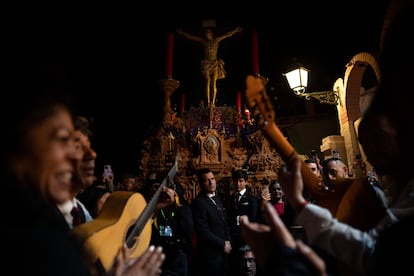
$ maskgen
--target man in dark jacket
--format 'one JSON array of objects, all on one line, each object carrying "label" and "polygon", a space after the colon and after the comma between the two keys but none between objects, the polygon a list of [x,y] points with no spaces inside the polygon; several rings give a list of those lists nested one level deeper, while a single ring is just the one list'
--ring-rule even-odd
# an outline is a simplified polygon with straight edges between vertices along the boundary
[{"label": "man in dark jacket", "polygon": [[197,238],[197,244],[195,250],[194,268],[197,268],[197,275],[212,275],[223,276],[228,275],[228,256],[232,249],[227,221],[226,214],[222,201],[216,194],[216,180],[213,172],[207,168],[203,168],[198,171],[198,180],[201,190],[199,194],[194,199],[191,204],[191,208],[193,213],[195,231]]}]

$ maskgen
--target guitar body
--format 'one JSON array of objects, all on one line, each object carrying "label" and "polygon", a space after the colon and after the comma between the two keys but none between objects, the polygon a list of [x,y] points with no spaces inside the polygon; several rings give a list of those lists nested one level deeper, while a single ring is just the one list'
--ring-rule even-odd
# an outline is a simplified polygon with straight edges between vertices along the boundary
[{"label": "guitar body", "polygon": [[[130,227],[134,226],[138,217],[143,211],[146,205],[146,201],[142,194],[134,192],[116,191],[107,199],[99,216],[93,220],[75,227],[72,231],[76,239],[81,245],[85,253],[88,264],[96,269],[107,271],[111,268],[114,260],[125,242],[128,235]],[[148,248],[151,238],[151,220],[149,220],[142,229],[140,235],[136,237],[135,243],[131,246],[128,246],[130,253],[132,257],[138,257]]]},{"label": "guitar body", "polygon": [[346,223],[361,230],[366,231],[370,229],[378,223],[385,215],[386,210],[383,203],[377,194],[374,187],[370,184],[367,177],[349,180],[350,184],[348,188],[343,194],[340,200],[335,216],[338,220]]},{"label": "guitar body", "polygon": [[147,203],[143,195],[137,192],[116,191],[107,199],[98,217],[91,221],[77,226],[72,230],[72,234],[83,250],[84,255],[86,262],[89,267],[91,274],[106,275],[108,271],[112,268],[114,261],[125,243],[129,251],[128,257],[134,258],[140,256],[149,246],[151,240],[152,228],[152,222],[151,218],[155,210],[163,189],[171,181],[175,178],[178,168],[178,162],[181,156],[178,154],[174,163],[168,173],[150,199]]}]

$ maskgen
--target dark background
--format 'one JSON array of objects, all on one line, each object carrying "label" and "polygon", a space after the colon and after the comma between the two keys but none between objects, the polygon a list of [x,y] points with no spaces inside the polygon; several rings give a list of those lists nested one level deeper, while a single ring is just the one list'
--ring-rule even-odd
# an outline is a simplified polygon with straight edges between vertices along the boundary
[{"label": "dark background", "polygon": [[[311,70],[310,75],[309,91],[331,90],[336,79],[344,76],[346,63],[355,55],[361,52],[377,53],[384,10],[387,1],[334,1],[321,3],[317,1],[261,2],[225,6],[219,3],[211,2],[188,4],[165,3],[129,4],[76,6],[21,7],[15,10],[5,26],[10,38],[5,41],[11,48],[7,55],[13,63],[38,65],[54,76],[57,86],[69,91],[75,98],[79,112],[93,119],[93,145],[98,153],[97,174],[101,176],[103,164],[111,164],[117,176],[126,171],[136,172],[139,149],[142,139],[153,131],[161,122],[164,97],[158,82],[165,77],[167,34],[179,28],[202,36],[202,20],[209,19],[217,20],[215,32],[219,35],[238,26],[243,27],[243,32],[221,42],[218,56],[224,60],[227,76],[218,82],[218,94],[217,105],[236,105],[236,92],[243,91],[246,75],[252,73],[251,52],[251,31],[256,30],[258,35],[260,74],[269,78],[267,89],[274,102],[275,111],[278,117],[304,115],[305,103],[290,91],[282,74],[292,65],[295,59]],[[173,78],[181,83],[170,99],[179,106],[181,93],[186,94],[186,109],[199,103],[205,96],[200,68],[200,62],[203,56],[202,47],[195,42],[175,36],[174,43]],[[336,109],[332,106],[315,103],[317,112],[336,114]]]}]

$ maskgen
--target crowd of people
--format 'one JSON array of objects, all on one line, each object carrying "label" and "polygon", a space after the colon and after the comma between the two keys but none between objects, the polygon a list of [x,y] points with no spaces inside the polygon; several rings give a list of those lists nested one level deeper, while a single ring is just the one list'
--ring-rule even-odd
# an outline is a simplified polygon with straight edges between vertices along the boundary
[{"label": "crowd of people", "polygon": [[[337,221],[329,211],[307,201],[303,196],[303,181],[301,175],[301,163],[298,157],[289,160],[287,170],[279,175],[282,186],[289,202],[297,212],[297,222],[305,228],[309,243],[325,249],[335,258],[349,265],[353,275],[399,275],[411,271],[409,257],[405,254],[413,245],[412,233],[414,225],[414,212],[413,181],[407,156],[411,156],[413,148],[410,144],[412,140],[412,130],[409,126],[411,90],[407,88],[409,73],[402,66],[412,55],[404,38],[412,21],[411,12],[413,8],[413,1],[392,1],[385,19],[379,60],[382,77],[379,88],[369,108],[363,116],[359,129],[359,140],[368,159],[379,175],[383,177],[392,190],[383,219],[371,231],[362,231]],[[269,228],[260,227],[244,218],[242,222],[242,232],[252,247],[258,264],[263,266],[269,271],[280,271],[285,263],[279,266],[275,262],[280,259],[281,250],[276,244],[288,246],[301,253],[301,242],[292,242],[291,237],[273,209],[266,206],[268,220],[272,222]],[[313,259],[312,265],[307,269],[317,269],[320,275],[326,275],[326,263],[321,263],[321,259]],[[290,264],[281,275],[287,275],[292,266]],[[262,244],[275,244],[272,248],[260,246]],[[314,255],[315,251],[309,249],[305,251]],[[279,258],[270,258],[276,254]],[[331,174],[339,175],[332,170]],[[342,168],[340,162],[335,162]],[[301,265],[307,264],[302,260]]]},{"label": "crowd of people", "polygon": [[[4,129],[3,138],[5,146],[1,148],[1,172],[4,196],[0,203],[3,210],[2,247],[5,253],[20,252],[16,256],[9,254],[2,257],[2,264],[15,274],[64,275],[219,275],[224,276],[249,275],[401,275],[411,271],[410,252],[414,245],[414,182],[411,172],[410,155],[414,154],[412,144],[414,139],[411,127],[412,110],[410,105],[413,94],[408,83],[411,72],[404,65],[412,56],[410,42],[405,39],[412,22],[413,0],[391,0],[384,22],[379,58],[382,77],[377,92],[359,125],[358,137],[368,161],[387,186],[387,191],[378,191],[383,195],[384,213],[372,228],[364,230],[340,221],[327,209],[312,200],[305,191],[301,166],[306,165],[330,190],[338,179],[348,178],[348,168],[340,158],[335,157],[325,160],[320,164],[309,158],[305,163],[299,154],[293,155],[278,174],[278,181],[271,182],[260,198],[250,193],[247,173],[243,170],[233,170],[232,177],[235,192],[226,203],[217,193],[217,182],[214,172],[208,168],[200,168],[196,173],[200,192],[190,203],[185,201],[180,183],[163,186],[151,219],[151,243],[139,257],[132,257],[126,243],[120,247],[110,268],[103,270],[87,261],[87,253],[71,234],[78,225],[96,221],[109,198],[118,190],[127,193],[143,192],[148,199],[156,183],[160,184],[160,178],[151,183],[151,190],[138,190],[134,185],[133,176],[125,173],[117,190],[95,176],[95,162],[97,155],[91,144],[91,133],[88,120],[76,113],[70,100],[64,92],[49,91],[36,75],[13,87],[8,102],[15,108],[1,111],[1,122]],[[293,229],[299,228],[304,231],[299,239]],[[22,89],[30,92],[21,100]]]}]

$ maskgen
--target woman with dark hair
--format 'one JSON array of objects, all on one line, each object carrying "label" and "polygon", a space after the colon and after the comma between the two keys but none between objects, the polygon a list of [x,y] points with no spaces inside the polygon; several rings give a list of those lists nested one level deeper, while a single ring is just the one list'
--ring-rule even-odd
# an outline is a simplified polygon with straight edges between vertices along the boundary
[{"label": "woman with dark hair", "polygon": [[[80,249],[68,234],[66,222],[57,208],[57,204],[63,203],[71,198],[71,188],[78,175],[76,174],[83,155],[81,148],[74,138],[74,127],[70,104],[61,93],[44,93],[44,88],[35,86],[37,76],[33,70],[30,78],[21,80],[14,85],[6,102],[11,108],[1,110],[0,118],[3,129],[3,141],[6,145],[1,148],[1,170],[3,198],[0,202],[0,206],[4,211],[2,216],[3,222],[1,230],[3,257],[1,258],[3,267],[7,267],[17,275],[89,275],[94,272],[90,267],[86,266]],[[107,275],[122,275],[126,273],[144,273],[138,275],[157,275],[164,258],[162,250],[152,247],[135,260],[129,259],[125,247],[114,263],[113,270],[108,271]],[[23,86],[27,84],[33,85],[34,90]],[[10,253],[19,251],[18,257]],[[30,89],[28,95],[24,94],[25,89]],[[20,79],[26,77],[19,74]]]}]

